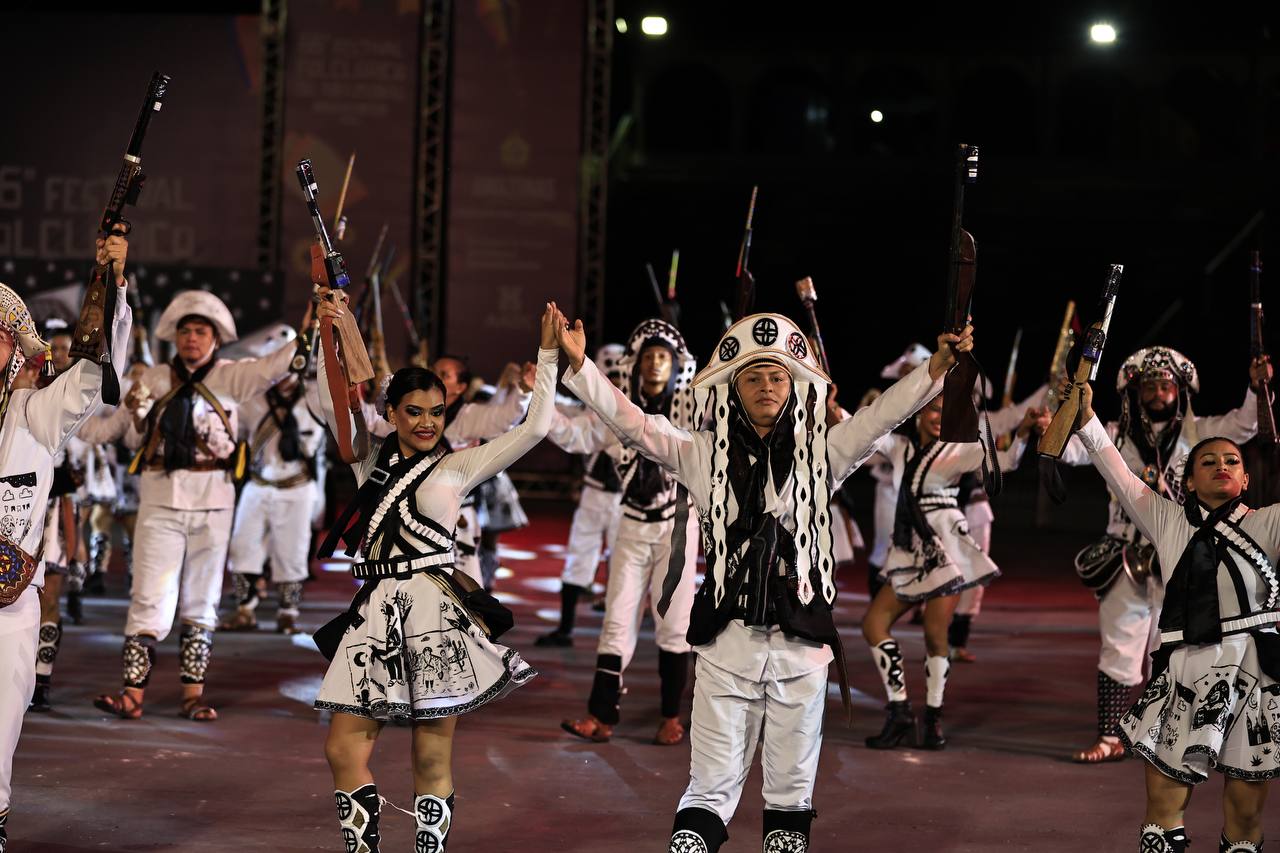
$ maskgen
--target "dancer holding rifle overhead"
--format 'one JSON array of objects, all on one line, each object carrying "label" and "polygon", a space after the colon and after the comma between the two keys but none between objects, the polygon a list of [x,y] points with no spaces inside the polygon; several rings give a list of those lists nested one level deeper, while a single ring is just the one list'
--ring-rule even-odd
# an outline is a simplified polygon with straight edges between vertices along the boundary
[{"label": "dancer holding rifle overhead", "polygon": [[[557,354],[551,305],[544,313],[533,400],[525,422],[486,444],[453,453],[444,439],[445,391],[435,374],[418,366],[397,370],[387,388],[385,418],[395,430],[352,466],[361,487],[350,508],[321,548],[321,556],[331,553],[340,535],[359,556],[351,574],[365,580],[347,613],[316,634],[317,643],[332,661],[315,705],[333,713],[325,749],[334,778],[339,816],[348,850],[372,853],[378,849],[379,796],[368,766],[377,737],[386,722],[412,723],[418,850],[444,849],[455,803],[450,754],[457,716],[476,709],[522,685],[536,674],[517,653],[494,642],[510,615],[454,566],[452,527],[463,499],[473,488],[517,460],[546,436],[553,412]],[[322,348],[320,388],[325,417],[336,435],[339,418],[349,417],[345,407],[335,407],[329,390],[330,371],[339,370]],[[321,321],[340,318],[345,310],[342,294],[321,288],[317,314]],[[465,676],[449,662],[471,661]]]},{"label": "dancer holding rifle overhead", "polygon": [[[611,383],[585,355],[585,335],[580,321],[569,328],[560,314],[554,328],[572,366],[564,383],[616,431],[685,486],[701,517],[708,563],[705,581],[694,597],[687,639],[697,653],[690,780],[672,827],[671,851],[716,850],[723,844],[763,728],[765,849],[807,851],[825,702],[827,670],[839,641],[830,612],[835,598],[828,495],[867,456],[874,443],[939,393],[943,375],[955,362],[955,352],[972,349],[972,328],[939,336],[939,352],[862,411],[826,430],[827,379],[802,332],[788,317],[759,313],[738,321],[723,335],[712,361],[694,380],[695,392],[711,406],[713,429],[679,429],[663,416],[649,414]],[[666,613],[679,584],[682,566],[669,567],[658,612]]]},{"label": "dancer holding rifle overhead", "polygon": [[439,376],[421,367],[404,367],[390,378],[383,415],[394,432],[361,448],[351,441],[360,404],[352,402],[351,389],[369,377],[362,342],[347,309],[345,260],[332,247],[315,203],[317,191],[309,160],[298,167],[317,233],[316,315],[320,324],[319,387],[324,418],[339,444],[339,452],[353,468],[361,488],[319,549],[319,556],[329,556],[341,539],[353,557],[352,576],[364,580],[349,609],[314,634],[317,646],[331,662],[314,707],[333,712],[324,750],[334,777],[336,806],[348,853],[377,853],[381,800],[368,765],[378,736],[386,722],[411,723],[417,850],[445,850],[455,804],[451,767],[452,741],[458,715],[472,711],[524,684],[536,674],[517,653],[494,642],[512,623],[511,614],[456,566],[453,527],[463,500],[473,488],[519,459],[547,435],[553,410],[558,354],[551,302],[543,313],[533,397],[526,421],[487,443],[454,453],[445,438],[446,392]]},{"label": "dancer holding rifle overhead", "polygon": [[[1207,436],[1220,436],[1243,445],[1258,432],[1259,394],[1272,377],[1272,368],[1266,356],[1255,357],[1249,367],[1249,386],[1241,406],[1222,415],[1205,416],[1195,413],[1192,400],[1201,387],[1195,363],[1178,351],[1166,346],[1150,346],[1129,356],[1117,372],[1116,388],[1121,397],[1121,416],[1104,427],[1128,468],[1156,491],[1180,504],[1184,497],[1181,487],[1183,467],[1191,448]],[[1157,550],[1112,491],[1106,535],[1074,557],[1079,579],[1098,597],[1101,646],[1097,674],[1097,732],[1095,744],[1073,754],[1075,762],[1102,763],[1125,758],[1126,751],[1115,729],[1135,687],[1143,682],[1145,657],[1152,647],[1153,627],[1157,625],[1164,591]],[[1066,465],[1088,465],[1092,458],[1077,435],[1054,453]]]},{"label": "dancer holding rifle overhead", "polygon": [[1142,695],[1119,722],[1119,733],[1126,747],[1146,759],[1146,811],[1139,849],[1148,853],[1180,853],[1189,846],[1182,818],[1193,789],[1215,769],[1226,777],[1223,798],[1224,826],[1219,849],[1225,853],[1255,853],[1262,850],[1262,817],[1268,781],[1280,775],[1280,641],[1276,557],[1280,549],[1280,506],[1251,510],[1240,498],[1248,482],[1239,445],[1230,439],[1210,435],[1191,448],[1179,476],[1184,500],[1180,503],[1154,490],[1130,466],[1092,410],[1092,386],[1080,382],[1082,426],[1076,434],[1124,512],[1154,546],[1165,591],[1152,674]]}]

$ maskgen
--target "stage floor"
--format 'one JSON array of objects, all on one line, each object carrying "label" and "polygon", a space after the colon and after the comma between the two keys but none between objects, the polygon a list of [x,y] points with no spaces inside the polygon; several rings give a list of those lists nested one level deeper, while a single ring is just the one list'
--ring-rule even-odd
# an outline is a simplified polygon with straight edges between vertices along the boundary
[{"label": "stage floor", "polygon": [[[1065,759],[1071,749],[1092,742],[1097,645],[1095,604],[1069,569],[1080,536],[1040,535],[997,527],[994,555],[1006,574],[990,588],[970,644],[979,662],[954,666],[947,694],[946,729],[952,745],[944,752],[866,750],[862,739],[880,727],[884,694],[856,626],[867,603],[862,573],[843,576],[837,618],[845,636],[857,708],[853,729],[846,728],[833,682],[815,804],[813,851],[1133,851],[1143,814],[1142,763],[1134,760],[1103,766],[1078,766]],[[119,688],[120,636],[126,605],[118,573],[105,598],[90,598],[84,626],[67,626],[55,676],[53,714],[28,714],[16,758],[10,833],[12,853],[108,851],[342,850],[324,753],[325,720],[310,706],[326,665],[307,638],[263,633],[217,635],[207,695],[222,717],[211,725],[179,719],[176,635],[162,645],[141,721],[110,720],[91,706],[93,694]],[[596,745],[569,737],[558,728],[561,718],[585,713],[600,617],[581,605],[576,645],[570,650],[538,649],[532,639],[554,625],[558,612],[558,575],[568,523],[568,508],[534,509],[532,527],[504,536],[500,595],[517,614],[517,627],[503,639],[541,672],[530,684],[460,722],[454,748],[457,807],[450,851],[664,851],[676,803],[688,778],[688,746],[653,746],[658,704],[657,655],[648,623],[626,681],[622,722],[612,743]],[[408,731],[389,728],[382,736],[373,765],[381,793],[399,806],[412,808]],[[1196,851],[1215,850],[1221,825],[1221,779],[1216,776],[1197,789],[1187,816]],[[349,576],[321,567],[303,606],[303,624],[311,629],[331,617],[351,595]],[[725,851],[759,850],[762,826],[759,767],[749,777]],[[901,626],[911,695],[923,705],[923,644],[919,627]],[[413,819],[388,808],[382,819],[383,851],[412,850]],[[1280,807],[1269,808],[1266,834],[1280,841]],[[259,611],[264,624],[274,624],[274,606],[266,602]]]}]

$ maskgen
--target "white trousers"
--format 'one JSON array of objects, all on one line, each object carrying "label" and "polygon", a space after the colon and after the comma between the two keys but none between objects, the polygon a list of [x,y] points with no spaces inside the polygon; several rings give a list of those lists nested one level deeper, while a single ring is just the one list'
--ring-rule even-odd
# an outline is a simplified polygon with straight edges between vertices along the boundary
[{"label": "white trousers", "polygon": [[1116,681],[1127,686],[1136,686],[1144,681],[1147,656],[1158,640],[1158,622],[1164,587],[1149,581],[1141,586],[1135,584],[1123,570],[1099,603],[1099,619],[1101,647],[1098,669]]},{"label": "white trousers", "polygon": [[[965,513],[971,536],[977,543],[983,552],[990,556],[990,549],[992,525],[989,508],[982,512],[971,512],[967,507]],[[968,588],[961,593],[956,609],[956,614],[976,617],[980,612],[986,586],[979,585]]]},{"label": "white trousers", "polygon": [[677,808],[698,807],[715,812],[727,826],[734,814],[763,729],[762,764],[764,809],[799,812],[811,808],[821,745],[827,683],[826,667],[792,679],[755,681],[742,678],[707,662],[699,655],[695,668],[695,687],[690,737],[691,749],[690,782]]},{"label": "white trousers", "polygon": [[34,689],[36,654],[40,616],[40,605],[37,587],[29,586],[14,603],[0,610],[0,814],[9,809],[11,794],[12,764],[26,710]]},{"label": "white trousers", "polygon": [[250,482],[244,486],[236,511],[229,553],[229,570],[234,573],[261,576],[266,558],[271,560],[273,582],[300,582],[306,580],[315,488],[311,481],[285,490]]},{"label": "white trousers", "polygon": [[566,556],[561,578],[563,583],[589,588],[594,580],[603,548],[613,548],[621,515],[621,492],[609,492],[584,484],[579,502],[573,516],[566,551]]},{"label": "white trousers", "polygon": [[605,612],[598,645],[598,654],[620,655],[623,669],[628,666],[634,654],[647,596],[655,627],[655,642],[661,650],[679,654],[691,651],[686,636],[695,588],[695,574],[699,531],[696,513],[690,512],[686,536],[684,570],[665,618],[657,612],[671,551],[670,542],[674,521],[650,523],[622,517],[610,559]]},{"label": "white trousers", "polygon": [[139,509],[134,538],[132,589],[125,630],[126,636],[145,632],[162,642],[170,632],[176,612],[184,623],[190,623],[212,630],[217,627],[217,604],[221,594],[224,569],[233,517],[232,509],[200,510],[180,510],[144,504]]},{"label": "white trousers", "polygon": [[831,522],[830,526],[833,543],[833,556],[836,563],[841,563],[854,560],[858,549],[865,549],[865,542],[856,521],[845,511],[843,504],[833,499],[830,504]]}]

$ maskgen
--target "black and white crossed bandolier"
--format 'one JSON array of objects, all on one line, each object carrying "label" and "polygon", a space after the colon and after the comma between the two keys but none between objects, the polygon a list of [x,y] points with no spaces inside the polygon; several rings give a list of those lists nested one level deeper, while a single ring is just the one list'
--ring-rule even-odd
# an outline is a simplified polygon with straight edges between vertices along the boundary
[{"label": "black and white crossed bandolier", "polygon": [[586,484],[605,492],[616,493],[620,491],[622,485],[615,460],[606,451],[600,450],[590,455],[586,460],[584,478]]},{"label": "black and white crossed bandolier", "polygon": [[[273,386],[267,393],[268,410],[254,430],[249,449],[251,462],[250,476],[254,483],[281,489],[291,488],[316,479],[315,459],[304,455],[299,427],[293,408],[304,393],[304,385],[299,381],[291,392],[283,393]],[[278,456],[285,462],[302,462],[303,470],[291,476],[280,479],[271,479],[263,476],[266,451],[272,438],[277,435]]]},{"label": "black and white crossed bandolier", "polygon": [[454,564],[454,533],[419,511],[416,500],[416,491],[450,450],[443,438],[434,450],[402,459],[393,440],[385,441],[379,451],[376,463],[367,479],[319,548],[316,556],[330,556],[340,540],[348,544],[345,553],[352,557],[361,552],[365,559],[352,565],[352,576],[363,579],[400,577],[433,568],[451,568]]},{"label": "black and white crossed bandolier", "polygon": [[[1280,622],[1280,613],[1275,610],[1280,594],[1275,568],[1261,547],[1243,529],[1239,523],[1252,511],[1237,498],[1206,515],[1197,500],[1188,500],[1184,507],[1187,519],[1197,529],[1170,576],[1160,620],[1161,654],[1180,644],[1207,644],[1219,642],[1223,637],[1252,630]],[[1222,595],[1227,588],[1232,594]]]}]

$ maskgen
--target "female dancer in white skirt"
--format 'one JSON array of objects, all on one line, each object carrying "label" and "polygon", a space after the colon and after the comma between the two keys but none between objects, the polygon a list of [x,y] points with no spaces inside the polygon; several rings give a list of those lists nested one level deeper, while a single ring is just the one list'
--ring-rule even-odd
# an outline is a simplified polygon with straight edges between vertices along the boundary
[{"label": "female dancer in white skirt", "polygon": [[1198,443],[1187,456],[1182,476],[1186,497],[1183,506],[1154,492],[1130,470],[1092,410],[1092,389],[1085,383],[1079,435],[1093,462],[1130,518],[1157,549],[1165,591],[1158,650],[1153,654],[1152,676],[1141,697],[1121,720],[1119,734],[1127,748],[1146,759],[1146,813],[1139,848],[1147,853],[1181,853],[1189,843],[1182,819],[1194,786],[1205,780],[1211,767],[1226,776],[1223,799],[1224,825],[1219,848],[1224,853],[1255,853],[1262,850],[1262,817],[1268,781],[1280,775],[1280,615],[1276,608],[1280,590],[1274,565],[1280,546],[1280,505],[1253,511],[1240,501],[1248,480],[1239,446],[1227,438],[1208,438]]},{"label": "female dancer in white skirt", "polygon": [[[443,851],[450,829],[454,801],[451,771],[451,746],[457,715],[476,709],[522,685],[536,674],[516,652],[493,642],[494,625],[476,605],[495,602],[453,573],[453,528],[462,499],[476,486],[516,461],[548,434],[553,410],[558,348],[549,305],[543,318],[535,388],[526,421],[485,445],[451,453],[444,432],[444,389],[437,375],[416,366],[397,371],[387,388],[385,416],[395,430],[354,467],[361,488],[350,511],[320,551],[331,550],[339,535],[361,556],[351,572],[366,581],[345,615],[316,634],[317,644],[333,657],[314,707],[333,712],[325,750],[333,775],[339,816],[348,853],[377,853],[380,800],[368,765],[377,737],[385,722],[411,722],[418,851]],[[324,380],[318,382],[329,427],[336,430],[334,407]],[[344,309],[327,300],[319,302],[318,317],[338,316]],[[321,371],[338,368],[321,362]],[[346,527],[355,512],[360,520]]]},{"label": "female dancer in white skirt", "polygon": [[[892,546],[880,575],[886,584],[878,590],[862,623],[863,636],[868,643],[887,693],[886,721],[880,734],[865,738],[868,748],[887,749],[903,744],[917,745],[916,720],[908,699],[902,653],[890,630],[897,620],[918,603],[924,602],[926,697],[923,748],[945,749],[946,741],[940,723],[949,662],[948,631],[961,591],[988,583],[998,576],[1000,571],[969,533],[964,513],[957,507],[961,476],[981,468],[985,454],[981,443],[940,442],[943,400],[941,394],[916,415],[916,437],[892,433],[879,440],[875,452],[891,462],[898,494]],[[1029,408],[1010,447],[996,454],[1002,467],[1010,470],[1021,456],[1032,428],[1042,429],[1048,422],[1047,411]]]}]

